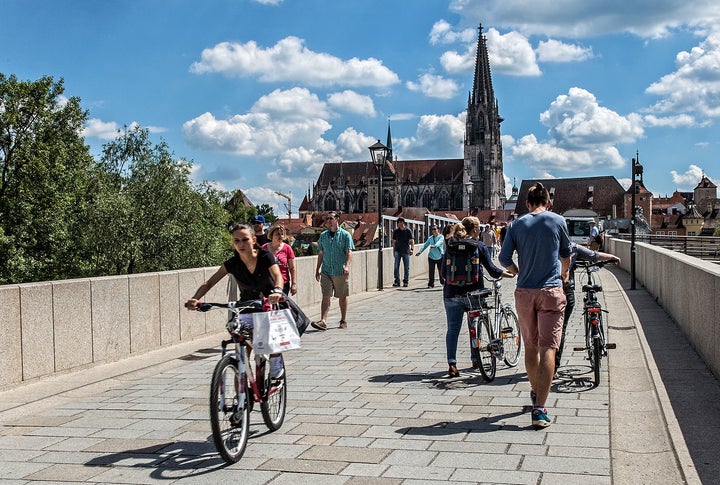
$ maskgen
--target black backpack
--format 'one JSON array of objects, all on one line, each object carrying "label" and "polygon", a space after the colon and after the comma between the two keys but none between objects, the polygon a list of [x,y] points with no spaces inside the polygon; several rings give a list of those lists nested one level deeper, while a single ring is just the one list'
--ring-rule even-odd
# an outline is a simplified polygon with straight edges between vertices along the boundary
[{"label": "black backpack", "polygon": [[481,273],[478,241],[470,238],[462,239],[450,238],[447,243],[447,247],[445,255],[445,283],[454,286],[464,286],[470,284],[476,284],[479,282]]}]

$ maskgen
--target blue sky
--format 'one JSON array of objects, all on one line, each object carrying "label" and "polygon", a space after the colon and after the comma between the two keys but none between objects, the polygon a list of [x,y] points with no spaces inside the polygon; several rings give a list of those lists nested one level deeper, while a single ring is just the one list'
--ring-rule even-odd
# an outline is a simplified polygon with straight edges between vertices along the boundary
[{"label": "blue sky", "polygon": [[46,75],[64,79],[67,96],[78,96],[90,114],[84,137],[96,155],[123,125],[139,124],[151,130],[154,141],[165,140],[176,155],[194,162],[194,179],[212,181],[225,190],[243,189],[256,204],[268,203],[284,214],[284,201],[273,192],[291,193],[295,210],[326,161],[368,161],[368,146],[385,136],[390,119],[395,155],[402,159],[461,158],[467,96],[472,87],[478,24],[482,23],[487,38],[495,92],[502,118],[504,170],[508,187],[526,178],[613,175],[628,186],[631,160],[638,149],[647,187],[658,196],[694,188],[703,173],[720,183],[720,138],[717,127],[720,114],[720,3],[715,0],[533,0],[173,0],[129,1],[59,0],[1,0],[3,25],[0,31],[0,72],[30,81]]}]

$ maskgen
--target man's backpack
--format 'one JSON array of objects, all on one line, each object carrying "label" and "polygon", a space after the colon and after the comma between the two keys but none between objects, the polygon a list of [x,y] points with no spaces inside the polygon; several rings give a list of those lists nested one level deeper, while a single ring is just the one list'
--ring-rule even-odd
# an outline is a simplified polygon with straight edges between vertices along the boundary
[{"label": "man's backpack", "polygon": [[464,286],[470,284],[476,284],[479,282],[481,273],[478,241],[471,239],[459,239],[451,238],[447,243],[446,256],[445,279],[445,283],[454,286]]}]

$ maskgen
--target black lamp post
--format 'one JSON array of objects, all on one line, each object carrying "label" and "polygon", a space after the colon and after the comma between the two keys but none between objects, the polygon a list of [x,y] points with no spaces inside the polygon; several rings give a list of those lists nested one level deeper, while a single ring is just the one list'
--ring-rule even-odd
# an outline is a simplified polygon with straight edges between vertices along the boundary
[{"label": "black lamp post", "polygon": [[631,253],[630,257],[631,269],[631,282],[630,289],[635,291],[636,287],[636,229],[636,219],[637,209],[635,199],[636,194],[639,188],[637,182],[637,177],[640,176],[642,181],[643,166],[639,162],[639,152],[636,152],[636,158],[632,158],[632,174],[631,211]]},{"label": "black lamp post", "polygon": [[470,215],[472,210],[472,203],[473,183],[470,181],[464,183],[465,190],[467,194],[468,198],[468,215]]},{"label": "black lamp post", "polygon": [[383,196],[382,187],[383,169],[388,155],[389,149],[378,140],[376,143],[369,147],[372,161],[378,171],[378,199],[377,203],[378,207],[378,280],[377,287],[378,291],[382,291],[384,286],[383,271],[383,232],[382,209]]}]

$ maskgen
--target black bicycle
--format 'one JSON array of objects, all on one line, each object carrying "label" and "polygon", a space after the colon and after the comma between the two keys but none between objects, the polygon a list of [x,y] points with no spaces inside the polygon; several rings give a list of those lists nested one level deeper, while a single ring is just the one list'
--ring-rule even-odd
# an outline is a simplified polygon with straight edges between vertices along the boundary
[{"label": "black bicycle", "polygon": [[[240,460],[245,450],[249,434],[249,414],[255,403],[259,403],[264,422],[271,431],[279,430],[285,419],[287,391],[286,376],[284,366],[280,377],[274,378],[269,375],[269,356],[254,354],[252,342],[252,320],[247,314],[271,310],[265,299],[223,303],[202,303],[197,309],[204,312],[214,308],[225,308],[232,312],[226,327],[230,334],[230,339],[222,341],[222,355],[213,372],[210,394],[210,416],[213,439],[217,449],[224,460],[231,464]],[[254,371],[248,361],[255,361]],[[228,344],[232,344],[231,350],[227,351]]]},{"label": "black bicycle", "polygon": [[[465,304],[471,344],[471,357],[473,361],[478,363],[478,367],[485,381],[489,382],[495,379],[498,360],[502,360],[510,367],[514,367],[518,364],[522,346],[522,340],[517,317],[510,304],[501,302],[501,279],[495,279],[482,275],[486,280],[492,283],[492,289],[486,288],[467,293]],[[494,318],[489,317],[492,310],[494,310]],[[487,302],[492,295],[492,303]]]},{"label": "black bicycle", "polygon": [[593,387],[597,387],[600,382],[600,373],[602,358],[607,356],[607,350],[616,348],[615,344],[606,342],[606,338],[603,313],[608,314],[597,297],[598,293],[602,292],[602,286],[596,283],[593,273],[612,261],[599,261],[594,263],[586,261],[575,261],[575,267],[584,268],[587,281],[582,287],[584,295],[583,316],[585,335],[585,347],[574,347],[574,351],[586,351],[593,374]]}]

